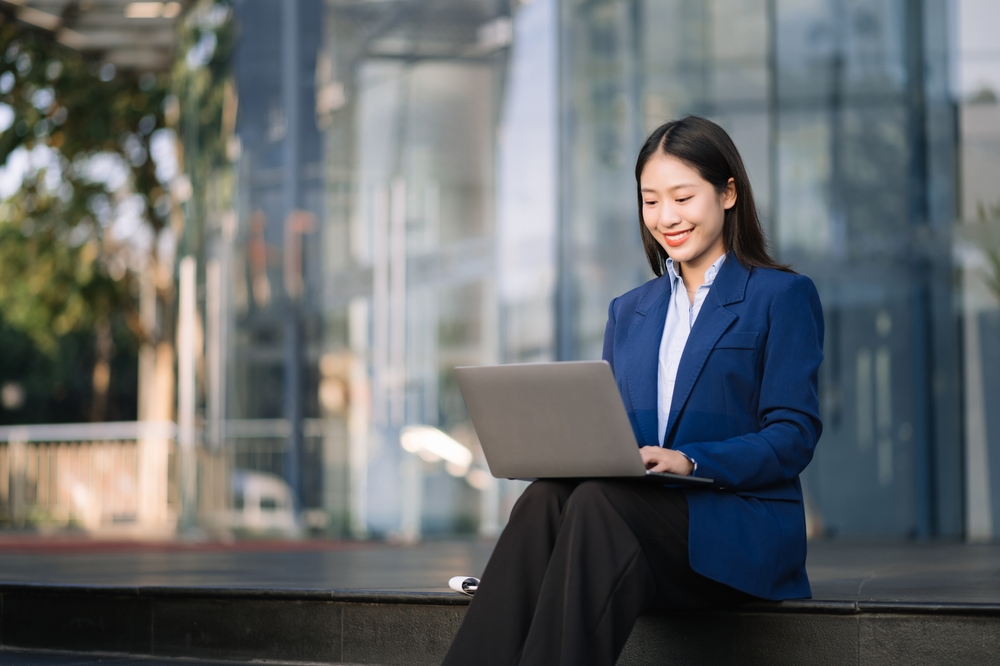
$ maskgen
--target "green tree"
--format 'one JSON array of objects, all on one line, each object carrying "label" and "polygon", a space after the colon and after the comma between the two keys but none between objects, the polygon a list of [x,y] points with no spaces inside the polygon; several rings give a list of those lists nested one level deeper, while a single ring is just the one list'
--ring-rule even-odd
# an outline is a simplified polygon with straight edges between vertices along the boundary
[{"label": "green tree", "polygon": [[134,236],[146,236],[146,253],[169,220],[168,196],[156,177],[156,166],[150,158],[150,136],[163,125],[164,79],[148,73],[116,72],[113,66],[64,48],[48,32],[18,23],[0,11],[0,117],[10,121],[0,134],[0,163],[13,168],[15,160],[22,164],[22,186],[0,205],[0,316],[7,326],[26,335],[42,353],[55,360],[65,336],[89,332],[94,342],[91,419],[105,419],[117,320],[138,340],[147,334],[139,323],[136,271],[145,259],[142,244],[115,236],[114,225],[126,214],[141,224]]}]

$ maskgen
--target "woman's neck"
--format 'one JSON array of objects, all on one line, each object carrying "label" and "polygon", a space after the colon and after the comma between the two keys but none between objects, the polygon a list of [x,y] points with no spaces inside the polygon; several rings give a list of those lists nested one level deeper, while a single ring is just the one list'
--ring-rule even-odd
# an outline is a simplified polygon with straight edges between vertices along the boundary
[{"label": "woman's neck", "polygon": [[725,250],[710,254],[706,253],[694,261],[688,262],[679,262],[679,274],[682,278],[689,297],[690,302],[694,304],[694,296],[697,291],[705,282],[705,275],[709,267],[725,254]]}]

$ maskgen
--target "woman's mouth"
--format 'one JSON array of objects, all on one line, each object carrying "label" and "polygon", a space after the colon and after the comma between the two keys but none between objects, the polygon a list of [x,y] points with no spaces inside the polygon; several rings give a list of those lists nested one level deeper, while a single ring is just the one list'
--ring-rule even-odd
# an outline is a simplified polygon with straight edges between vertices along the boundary
[{"label": "woman's mouth", "polygon": [[664,234],[664,237],[667,244],[672,247],[677,247],[683,244],[693,231],[692,228],[684,231],[672,234]]}]

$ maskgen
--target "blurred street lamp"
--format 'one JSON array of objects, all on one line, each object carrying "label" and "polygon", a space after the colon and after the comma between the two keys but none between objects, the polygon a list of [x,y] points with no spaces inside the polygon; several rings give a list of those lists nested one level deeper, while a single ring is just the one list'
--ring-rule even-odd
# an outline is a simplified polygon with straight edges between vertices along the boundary
[{"label": "blurred street lamp", "polygon": [[25,401],[25,391],[21,383],[13,381],[9,381],[4,383],[0,389],[0,404],[6,409],[12,411],[20,409],[23,405]]},{"label": "blurred street lamp", "polygon": [[470,450],[454,439],[439,429],[429,426],[408,426],[401,429],[400,439],[402,447],[408,452],[416,454],[426,461],[433,462],[444,459],[447,472],[453,476],[464,477],[468,472],[473,460],[473,456]]}]

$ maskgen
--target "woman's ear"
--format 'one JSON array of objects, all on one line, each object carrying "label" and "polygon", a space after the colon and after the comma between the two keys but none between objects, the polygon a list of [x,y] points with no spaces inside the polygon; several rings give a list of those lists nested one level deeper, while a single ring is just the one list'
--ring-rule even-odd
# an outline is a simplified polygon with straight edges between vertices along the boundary
[{"label": "woman's ear", "polygon": [[735,204],[737,199],[737,195],[734,178],[730,177],[724,190],[721,195],[723,207],[726,210],[731,209]]}]

